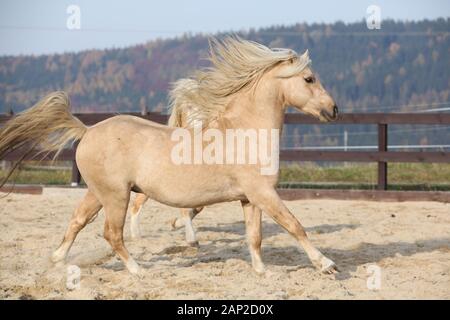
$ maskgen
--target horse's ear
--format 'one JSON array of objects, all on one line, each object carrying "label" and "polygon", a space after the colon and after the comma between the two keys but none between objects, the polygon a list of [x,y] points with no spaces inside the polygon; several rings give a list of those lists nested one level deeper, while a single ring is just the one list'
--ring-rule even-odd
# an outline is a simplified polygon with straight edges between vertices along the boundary
[{"label": "horse's ear", "polygon": [[302,54],[301,58],[304,59],[309,59],[309,51],[307,48],[306,51]]}]

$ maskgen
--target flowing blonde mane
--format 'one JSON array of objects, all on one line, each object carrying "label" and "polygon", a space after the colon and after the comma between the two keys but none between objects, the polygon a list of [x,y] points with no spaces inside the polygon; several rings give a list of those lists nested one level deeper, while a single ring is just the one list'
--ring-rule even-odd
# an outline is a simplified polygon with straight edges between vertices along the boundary
[{"label": "flowing blonde mane", "polygon": [[272,49],[255,42],[244,40],[238,37],[228,37],[221,41],[214,38],[210,40],[210,54],[209,59],[213,66],[198,71],[192,78],[179,80],[175,82],[170,93],[170,104],[172,111],[170,125],[176,125],[183,115],[188,126],[192,126],[193,122],[199,120],[205,123],[218,118],[225,110],[233,95],[245,88],[252,88],[259,80],[263,74],[279,63],[293,58],[294,63],[288,74],[282,76],[289,77],[300,72],[311,63],[307,51],[300,57],[295,51],[288,49]]}]

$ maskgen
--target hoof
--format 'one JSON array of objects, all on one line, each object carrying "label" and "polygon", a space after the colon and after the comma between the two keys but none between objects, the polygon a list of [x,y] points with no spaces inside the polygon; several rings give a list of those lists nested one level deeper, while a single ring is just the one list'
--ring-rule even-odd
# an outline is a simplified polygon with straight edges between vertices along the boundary
[{"label": "hoof", "polygon": [[260,275],[261,275],[265,274],[266,270],[265,271],[265,266],[260,257],[254,256],[252,256],[252,267],[255,272]]},{"label": "hoof", "polygon": [[259,266],[257,267],[253,267],[253,269],[256,273],[256,274],[260,275],[264,275],[266,272],[265,267],[263,266]]},{"label": "hoof", "polygon": [[125,263],[125,265],[126,267],[131,274],[137,276],[137,277],[141,277],[142,275],[142,270],[136,262],[131,258]]},{"label": "hoof", "polygon": [[325,258],[322,258],[321,268],[321,272],[325,274],[335,274],[339,272],[338,268],[335,263],[331,260],[327,258],[323,257]]}]

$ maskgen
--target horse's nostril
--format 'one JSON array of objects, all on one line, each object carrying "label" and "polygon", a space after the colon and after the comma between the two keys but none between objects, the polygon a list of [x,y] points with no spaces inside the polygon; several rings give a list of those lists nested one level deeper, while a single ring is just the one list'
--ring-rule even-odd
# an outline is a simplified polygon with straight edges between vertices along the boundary
[{"label": "horse's nostril", "polygon": [[333,117],[336,117],[338,114],[338,109],[336,105],[333,107]]}]

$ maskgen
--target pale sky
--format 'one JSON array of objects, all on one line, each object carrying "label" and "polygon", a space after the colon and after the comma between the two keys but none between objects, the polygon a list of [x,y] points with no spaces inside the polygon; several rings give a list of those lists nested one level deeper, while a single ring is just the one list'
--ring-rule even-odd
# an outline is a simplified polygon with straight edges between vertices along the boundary
[{"label": "pale sky", "polygon": [[[360,21],[366,17],[366,8],[372,4],[379,5],[382,19],[391,18],[398,20],[412,20],[431,19],[450,16],[450,0],[429,0],[425,1],[409,0],[340,0],[310,0],[306,1],[294,0],[193,0],[189,1],[175,0],[160,0],[156,1],[130,0],[0,0],[0,55],[58,53],[96,48],[100,49],[127,46],[138,44],[160,37],[169,38],[188,32],[214,33],[218,31],[238,31],[243,29],[265,27],[282,24],[288,25],[300,22],[334,22],[340,20],[346,22]],[[67,30],[66,23],[69,15],[66,11],[68,6],[73,4],[79,6],[81,27],[79,31]]]}]

